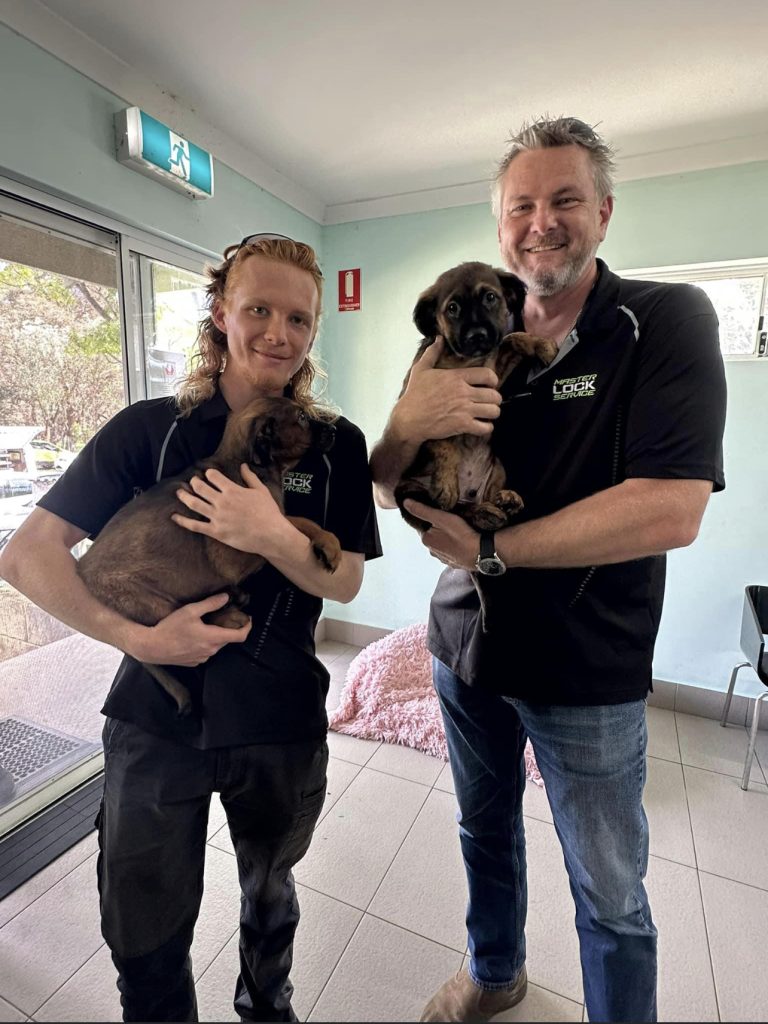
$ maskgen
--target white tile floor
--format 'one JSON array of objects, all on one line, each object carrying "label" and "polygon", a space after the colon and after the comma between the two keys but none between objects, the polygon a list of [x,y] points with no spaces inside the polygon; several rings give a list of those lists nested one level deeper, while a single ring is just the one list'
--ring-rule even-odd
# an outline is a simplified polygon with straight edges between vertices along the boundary
[{"label": "white tile floor", "polygon": [[[412,750],[330,734],[329,794],[310,852],[296,870],[303,913],[295,949],[295,1008],[300,1018],[312,1021],[414,1021],[434,989],[463,963],[466,941],[463,923],[465,886],[454,820],[455,806],[448,766]],[[716,721],[653,707],[648,709],[650,740],[646,805],[651,827],[651,861],[647,885],[660,935],[660,1019],[666,1021],[764,1021],[768,1007],[768,971],[762,969],[768,941],[768,734],[761,734],[750,790],[738,788],[748,739],[744,727],[721,729]],[[118,1021],[120,1013],[112,966],[99,932],[95,872],[95,835],[90,836],[0,903],[0,1021]],[[528,971],[532,983],[524,1003],[498,1020],[581,1021],[585,1014],[571,898],[545,793],[529,784],[525,799],[529,870]],[[219,801],[211,810],[203,907],[193,948],[201,1021],[235,1021],[231,1000],[237,965],[238,889],[232,850]],[[319,648],[332,676],[329,708],[335,706],[355,647],[327,641]]]}]

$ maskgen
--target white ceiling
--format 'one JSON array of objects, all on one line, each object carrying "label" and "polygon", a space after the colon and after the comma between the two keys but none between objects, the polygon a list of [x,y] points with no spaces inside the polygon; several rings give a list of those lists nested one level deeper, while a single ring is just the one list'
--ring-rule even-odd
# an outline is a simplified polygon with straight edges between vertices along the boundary
[{"label": "white ceiling", "polygon": [[136,103],[304,212],[324,223],[479,201],[487,196],[487,181],[510,133],[522,120],[546,113],[575,115],[596,125],[618,147],[620,180],[768,158],[768,0],[548,0],[534,4],[509,0],[213,0],[1,0],[0,18],[132,103]]}]

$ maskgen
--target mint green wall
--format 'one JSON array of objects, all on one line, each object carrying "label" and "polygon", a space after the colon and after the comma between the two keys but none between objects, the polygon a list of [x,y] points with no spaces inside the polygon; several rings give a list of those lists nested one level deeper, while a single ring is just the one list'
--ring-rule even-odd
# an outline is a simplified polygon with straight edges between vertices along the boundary
[{"label": "mint green wall", "polygon": [[[667,595],[654,668],[657,678],[719,689],[726,685],[731,666],[740,658],[738,642],[743,587],[749,583],[768,583],[765,510],[768,506],[768,475],[765,448],[768,437],[768,361],[728,362],[729,412],[725,443],[727,490],[711,499],[699,538],[693,547],[670,554]],[[363,428],[371,445],[379,437],[419,339],[409,317],[419,293],[444,269],[462,260],[477,259],[498,263],[494,221],[487,206],[481,205],[326,227],[323,258],[330,279],[338,269],[362,267],[362,310],[357,313],[329,313],[324,330],[333,398]],[[613,269],[768,256],[768,163],[753,164],[626,183],[619,188],[614,218],[601,254]],[[395,511],[378,514],[387,557],[368,565],[363,591],[352,604],[328,606],[330,617],[392,628],[426,619],[430,595],[439,570]]]},{"label": "mint green wall", "polygon": [[[194,202],[116,163],[111,118],[126,103],[6,28],[0,25],[0,172],[152,232],[216,252],[251,230],[275,230],[306,239],[320,251],[329,284],[321,346],[331,377],[330,397],[375,441],[395,400],[419,338],[409,318],[419,292],[446,268],[467,258],[498,262],[494,223],[487,205],[479,205],[323,228],[217,161],[215,198]],[[726,440],[727,491],[712,498],[697,544],[670,556],[669,584],[655,667],[657,677],[721,689],[737,659],[742,587],[748,582],[768,583],[764,511],[768,506],[765,442],[768,437],[768,360],[727,364],[730,400]],[[681,263],[768,256],[768,164],[753,164],[628,183],[619,188],[616,212],[602,254],[614,269]],[[368,565],[363,591],[351,605],[328,605],[331,617],[392,628],[426,619],[429,599],[439,568],[395,512],[381,512],[380,523],[387,556]],[[361,266],[363,307],[360,313],[335,313],[336,271]]]},{"label": "mint green wall", "polygon": [[194,201],[116,162],[112,115],[129,104],[0,24],[0,172],[152,232],[216,252],[250,232],[272,230],[298,237],[321,249],[322,227],[219,162],[214,161],[214,198]]},{"label": "mint green wall", "polygon": [[[362,311],[337,313],[331,307],[335,281],[325,306],[329,310],[323,332],[332,396],[347,416],[364,429],[370,448],[381,433],[390,410],[397,397],[420,338],[410,318],[419,293],[428,286],[442,270],[469,258],[498,263],[494,221],[488,207],[468,206],[434,212],[364,221],[325,228],[324,254],[326,273],[331,280],[339,269],[361,267]],[[396,511],[379,511],[379,524],[386,557],[367,564],[363,590],[355,601],[345,606],[328,603],[326,610],[329,617],[390,628],[426,620],[429,599],[441,566],[425,552],[415,531],[405,526]]]}]

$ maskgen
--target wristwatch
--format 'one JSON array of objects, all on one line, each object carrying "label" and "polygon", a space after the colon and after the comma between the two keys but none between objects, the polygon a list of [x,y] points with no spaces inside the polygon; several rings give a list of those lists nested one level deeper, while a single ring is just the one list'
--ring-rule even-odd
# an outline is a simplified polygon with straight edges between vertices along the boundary
[{"label": "wristwatch", "polygon": [[498,576],[506,573],[507,567],[495,550],[495,532],[486,530],[480,533],[480,544],[479,553],[475,565],[476,571],[486,576]]}]

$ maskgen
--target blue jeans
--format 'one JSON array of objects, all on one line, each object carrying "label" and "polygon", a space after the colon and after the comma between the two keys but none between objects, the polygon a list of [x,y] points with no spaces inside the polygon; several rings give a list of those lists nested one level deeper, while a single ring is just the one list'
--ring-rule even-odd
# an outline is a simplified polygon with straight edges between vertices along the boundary
[{"label": "blue jeans", "polygon": [[434,683],[440,701],[459,808],[460,841],[470,890],[467,913],[471,977],[484,989],[502,988],[514,981],[524,963],[527,902],[525,838],[522,809],[525,780],[524,747],[529,736],[545,784],[575,903],[585,1000],[590,1021],[656,1021],[656,933],[643,883],[648,863],[648,825],[642,806],[646,744],[645,701],[586,707],[536,705],[467,686],[437,658],[433,664]]}]

